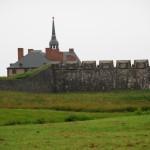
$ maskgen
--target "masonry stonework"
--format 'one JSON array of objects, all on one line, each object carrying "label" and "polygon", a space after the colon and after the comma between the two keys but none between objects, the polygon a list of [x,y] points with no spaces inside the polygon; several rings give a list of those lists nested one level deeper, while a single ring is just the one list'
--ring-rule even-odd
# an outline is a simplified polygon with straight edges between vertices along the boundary
[{"label": "masonry stonework", "polygon": [[150,89],[150,68],[147,60],[136,60],[132,66],[130,61],[117,61],[116,66],[115,68],[112,61],[100,61],[98,66],[96,66],[96,61],[83,61],[81,65],[77,64],[65,64],[67,65],[59,64],[51,65],[47,70],[43,71],[36,75],[35,76],[24,79],[12,80],[0,80],[0,90],[15,90],[19,91],[40,92],[59,92],[82,91],[109,91],[115,89]]}]

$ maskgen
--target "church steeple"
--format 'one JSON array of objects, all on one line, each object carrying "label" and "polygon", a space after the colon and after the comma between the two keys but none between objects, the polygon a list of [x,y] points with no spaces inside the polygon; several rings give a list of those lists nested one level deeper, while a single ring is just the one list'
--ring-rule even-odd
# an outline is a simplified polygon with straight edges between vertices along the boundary
[{"label": "church steeple", "polygon": [[51,41],[49,43],[49,47],[53,49],[59,49],[59,44],[56,38],[55,30],[54,17],[52,17],[52,32]]}]

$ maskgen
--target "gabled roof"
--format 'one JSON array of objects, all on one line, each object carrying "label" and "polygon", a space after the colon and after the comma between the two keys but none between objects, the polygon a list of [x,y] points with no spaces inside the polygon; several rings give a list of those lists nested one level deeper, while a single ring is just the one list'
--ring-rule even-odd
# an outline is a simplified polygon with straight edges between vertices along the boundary
[{"label": "gabled roof", "polygon": [[[48,51],[50,55],[49,55],[46,53],[44,53],[40,50],[35,50],[31,51],[26,55],[16,62],[17,63],[10,64],[10,67],[7,68],[36,68],[42,66],[44,64],[51,64],[64,63],[68,63],[72,62],[77,63],[81,63],[79,58],[77,56],[74,51],[65,52],[61,52],[56,50],[53,50],[49,49]],[[48,57],[49,56],[51,57]]]},{"label": "gabled roof", "polygon": [[10,67],[8,68],[35,68],[40,66],[44,64],[48,64],[52,62],[45,57],[45,53],[41,52],[43,51],[37,50],[35,50],[30,52],[21,59],[15,63],[14,64],[10,64]]}]

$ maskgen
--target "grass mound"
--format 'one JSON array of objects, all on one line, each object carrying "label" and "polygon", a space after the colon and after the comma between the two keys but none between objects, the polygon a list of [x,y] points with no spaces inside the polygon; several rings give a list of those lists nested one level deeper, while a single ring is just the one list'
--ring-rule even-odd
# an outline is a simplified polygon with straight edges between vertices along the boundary
[{"label": "grass mound", "polygon": [[17,74],[11,77],[0,77],[0,80],[8,80],[23,79],[29,77],[35,76],[36,75],[42,71],[43,71],[49,68],[50,66],[50,64],[45,64],[47,65],[42,65],[41,67],[28,71],[24,73]]}]

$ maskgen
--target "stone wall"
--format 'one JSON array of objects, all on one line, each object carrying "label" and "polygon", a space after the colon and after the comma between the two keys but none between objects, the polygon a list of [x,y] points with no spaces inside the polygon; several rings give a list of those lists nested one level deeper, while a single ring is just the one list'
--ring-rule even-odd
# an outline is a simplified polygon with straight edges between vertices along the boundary
[{"label": "stone wall", "polygon": [[12,90],[19,91],[36,92],[53,92],[53,78],[52,69],[50,68],[46,70],[41,72],[38,74],[32,77],[31,77],[24,79],[8,80],[0,80],[0,90]]},{"label": "stone wall", "polygon": [[97,67],[93,69],[94,68],[82,68],[70,69],[66,67],[62,68],[64,69],[55,68],[54,70],[55,78],[55,91],[101,91],[105,90],[122,89],[149,89],[150,87],[150,70],[149,68],[141,69],[129,68],[131,69],[120,69],[116,68],[102,69]]},{"label": "stone wall", "polygon": [[84,61],[81,65],[75,64],[69,64],[63,65],[59,64],[53,65],[49,68],[46,70],[41,72],[33,77],[28,78],[20,80],[0,80],[0,90],[14,90],[20,91],[43,92],[58,92],[81,91],[100,91],[118,89],[149,89],[150,87],[150,69],[149,64],[147,60],[135,60],[133,65],[132,66],[130,60],[118,60],[116,64],[116,67],[114,67],[113,61],[109,60],[111,61],[101,61],[100,60],[99,65],[96,66],[96,62],[94,61]]}]

